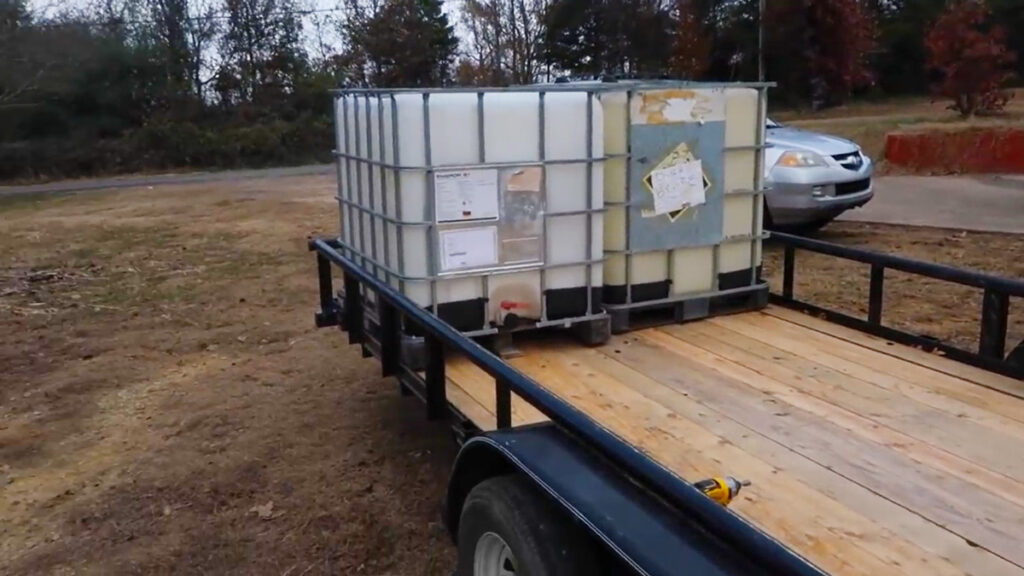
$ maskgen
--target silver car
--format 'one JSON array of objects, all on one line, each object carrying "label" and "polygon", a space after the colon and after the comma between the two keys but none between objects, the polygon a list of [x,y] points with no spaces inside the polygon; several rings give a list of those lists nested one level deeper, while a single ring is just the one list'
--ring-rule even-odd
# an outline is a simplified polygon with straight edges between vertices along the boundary
[{"label": "silver car", "polygon": [[769,189],[766,193],[765,227],[782,228],[817,228],[826,224],[847,210],[863,206],[873,197],[873,163],[854,142],[845,139],[793,128],[768,120],[766,140],[768,147],[765,152],[766,185]]}]

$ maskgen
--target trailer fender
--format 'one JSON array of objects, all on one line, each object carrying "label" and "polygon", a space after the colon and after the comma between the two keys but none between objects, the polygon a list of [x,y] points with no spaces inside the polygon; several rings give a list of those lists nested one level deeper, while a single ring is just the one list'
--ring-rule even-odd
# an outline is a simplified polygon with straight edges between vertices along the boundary
[{"label": "trailer fender", "polygon": [[638,574],[660,575],[677,574],[683,566],[689,575],[746,575],[765,574],[764,570],[748,562],[743,554],[731,549],[720,540],[668,508],[664,503],[629,480],[626,476],[552,424],[540,424],[487,433],[474,437],[465,443],[457,456],[450,479],[445,504],[445,522],[453,539],[457,541],[459,516],[465,499],[474,486],[491,477],[510,474],[520,474],[573,518],[583,530]]}]

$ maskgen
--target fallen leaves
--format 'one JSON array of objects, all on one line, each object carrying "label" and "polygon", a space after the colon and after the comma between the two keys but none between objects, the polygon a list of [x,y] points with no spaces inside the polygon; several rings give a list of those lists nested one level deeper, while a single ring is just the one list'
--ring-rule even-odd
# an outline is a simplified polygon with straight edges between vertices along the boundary
[{"label": "fallen leaves", "polygon": [[248,511],[251,513],[255,513],[260,520],[269,520],[275,517],[273,501],[269,501],[264,504],[254,506]]}]

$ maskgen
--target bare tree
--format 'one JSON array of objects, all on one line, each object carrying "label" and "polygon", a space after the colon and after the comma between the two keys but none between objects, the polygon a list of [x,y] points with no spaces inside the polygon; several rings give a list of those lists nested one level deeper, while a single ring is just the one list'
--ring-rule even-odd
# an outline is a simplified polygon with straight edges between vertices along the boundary
[{"label": "bare tree", "polygon": [[186,28],[186,39],[191,57],[188,70],[191,84],[197,96],[202,100],[206,95],[206,86],[213,80],[214,72],[213,56],[211,52],[220,29],[216,15],[216,7],[212,0],[193,0],[193,6],[192,15]]},{"label": "bare tree", "polygon": [[460,80],[480,84],[524,84],[536,81],[540,72],[543,30],[542,17],[549,0],[466,0],[463,4],[460,18],[466,32],[460,70],[463,76]]},{"label": "bare tree", "polygon": [[221,39],[221,49],[224,60],[218,73],[217,85],[222,100],[252,102],[263,93],[271,97],[288,91],[304,62],[304,55],[301,44],[301,22],[298,16],[294,0],[225,0],[226,23],[224,33]]},{"label": "bare tree", "polygon": [[6,0],[0,4],[0,105],[6,105],[18,99],[35,85],[41,72],[37,70],[33,73],[26,74],[29,65],[30,53],[26,48],[28,28],[31,24],[31,16],[24,0]]}]

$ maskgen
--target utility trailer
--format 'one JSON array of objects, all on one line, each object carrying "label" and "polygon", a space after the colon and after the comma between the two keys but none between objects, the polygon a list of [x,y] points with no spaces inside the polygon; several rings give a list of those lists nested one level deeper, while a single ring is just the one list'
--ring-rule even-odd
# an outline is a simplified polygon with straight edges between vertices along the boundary
[{"label": "utility trailer", "polygon": [[[444,518],[458,549],[457,575],[561,574],[787,574],[1024,575],[1024,364],[1020,347],[1006,355],[1009,299],[1024,297],[1024,281],[996,277],[776,233],[773,240],[784,247],[784,282],[765,309],[633,331],[595,347],[547,333],[522,339],[518,357],[502,359],[360,266],[332,238],[309,241],[318,263],[320,302],[317,326],[340,326],[367,357],[379,358],[384,376],[396,377],[401,392],[423,400],[428,418],[450,421],[461,445],[446,492]],[[884,325],[883,306],[886,269],[982,289],[979,351],[968,351]],[[793,292],[798,250],[858,261],[871,267],[867,318],[852,317],[797,300]],[[692,480],[728,473],[753,482],[727,509],[692,486]],[[410,365],[401,352],[404,330],[411,326],[425,339],[425,368]],[[335,294],[333,268],[340,268],[343,290]]]}]

